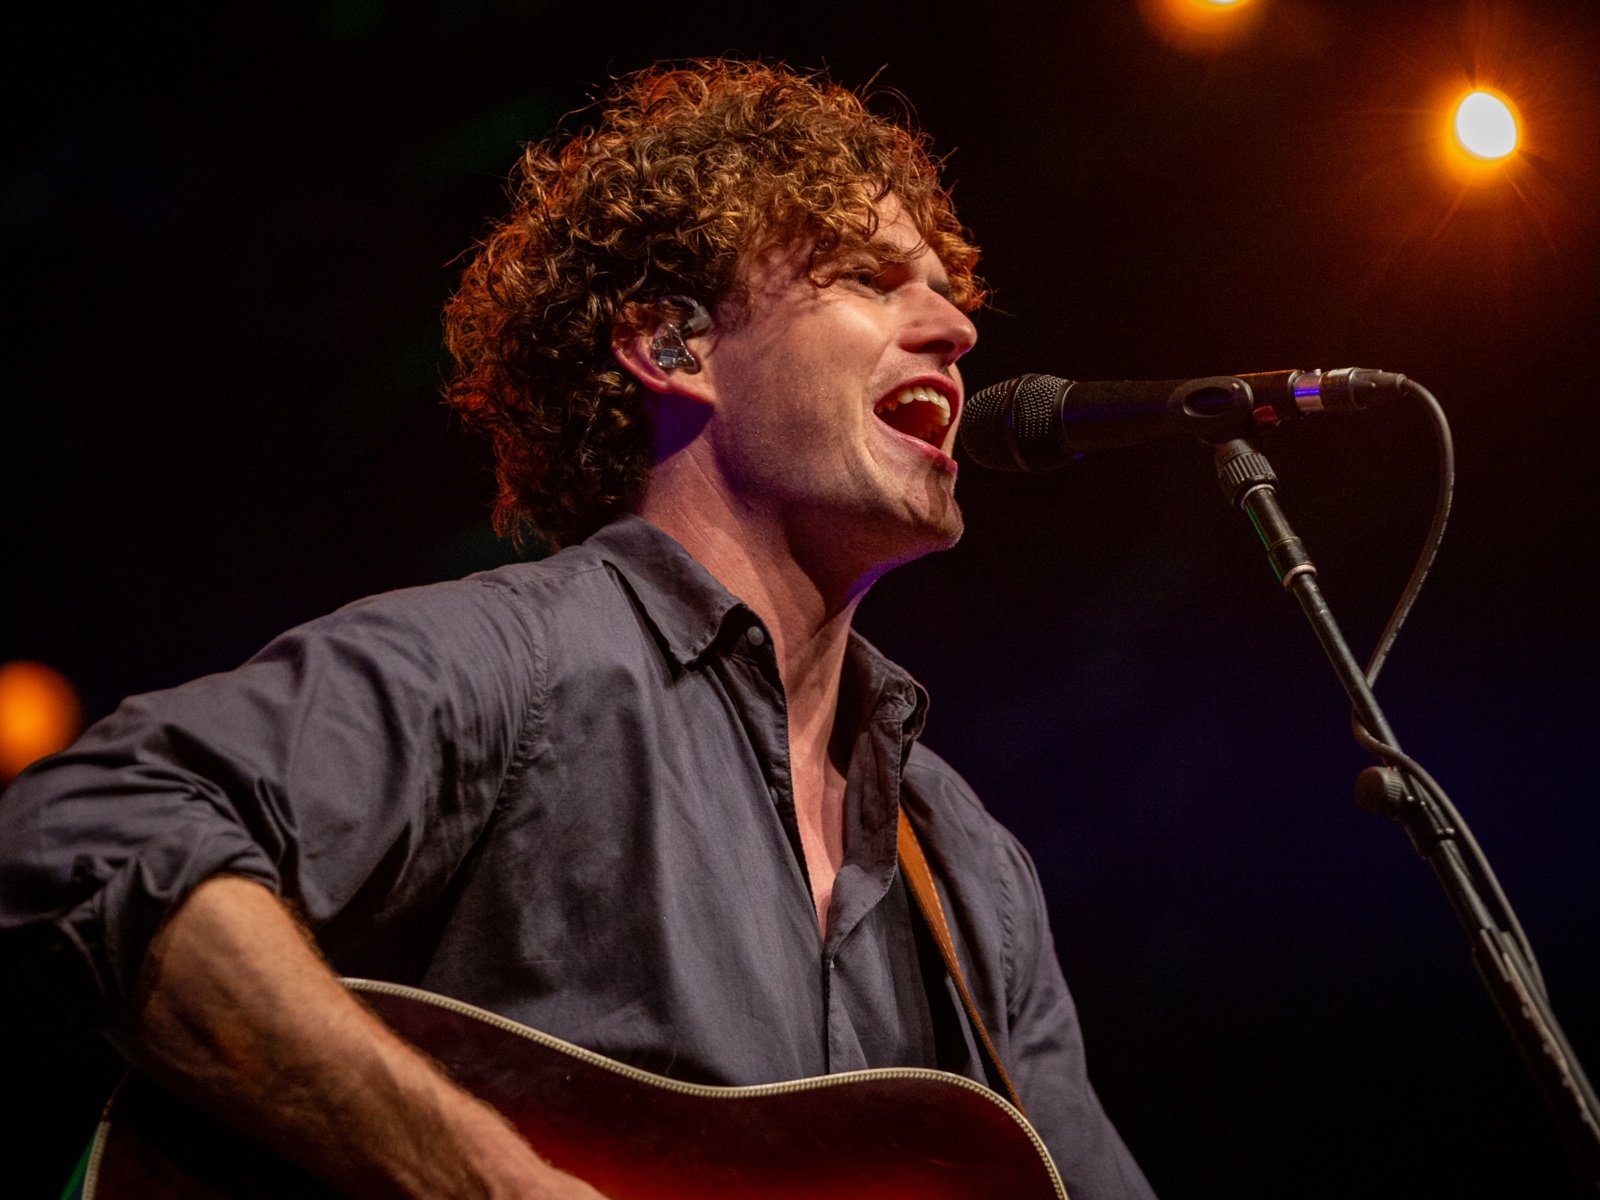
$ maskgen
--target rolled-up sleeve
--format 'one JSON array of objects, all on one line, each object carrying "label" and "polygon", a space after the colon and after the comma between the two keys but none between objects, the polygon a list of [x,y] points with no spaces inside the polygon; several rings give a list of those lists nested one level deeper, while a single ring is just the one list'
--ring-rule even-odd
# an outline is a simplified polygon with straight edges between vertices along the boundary
[{"label": "rolled-up sleeve", "polygon": [[377,596],[289,632],[237,670],[127,700],[66,751],[29,768],[0,801],[0,937],[63,1003],[92,1025],[106,1021],[128,994],[160,922],[202,881],[221,872],[254,879],[292,900],[313,929],[335,918],[383,863],[387,910],[404,911],[437,897],[480,833],[538,710],[540,660],[526,616],[512,591],[489,577]]}]

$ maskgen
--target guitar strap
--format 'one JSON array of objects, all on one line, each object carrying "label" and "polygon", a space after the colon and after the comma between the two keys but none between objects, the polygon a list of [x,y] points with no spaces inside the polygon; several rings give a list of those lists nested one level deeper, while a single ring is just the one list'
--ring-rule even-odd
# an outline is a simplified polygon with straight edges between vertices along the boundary
[{"label": "guitar strap", "polygon": [[916,904],[940,951],[941,956],[959,995],[982,1050],[1012,1105],[1026,1117],[1026,1112],[969,991],[927,859],[903,807],[900,808],[898,830],[898,854],[900,865]]}]

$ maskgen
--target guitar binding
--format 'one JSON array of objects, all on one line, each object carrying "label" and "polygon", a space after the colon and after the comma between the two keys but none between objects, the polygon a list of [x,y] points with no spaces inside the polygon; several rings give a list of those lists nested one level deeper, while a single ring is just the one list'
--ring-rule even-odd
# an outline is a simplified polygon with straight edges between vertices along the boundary
[{"label": "guitar binding", "polygon": [[[1069,1199],[1047,1147],[1024,1115],[1006,1099],[978,1081],[950,1072],[915,1067],[879,1068],[763,1084],[735,1086],[705,1085],[676,1080],[616,1061],[490,1011],[456,999],[398,983],[357,978],[343,978],[343,985],[359,996],[386,996],[443,1009],[488,1025],[594,1067],[636,1082],[677,1094],[710,1100],[735,1100],[794,1094],[877,1080],[911,1080],[962,1090],[984,1099],[1002,1111],[1028,1139],[1046,1169],[1057,1200]],[[96,1200],[101,1168],[112,1127],[112,1113],[128,1079],[124,1077],[109,1099],[92,1143],[81,1192],[81,1200]]]}]

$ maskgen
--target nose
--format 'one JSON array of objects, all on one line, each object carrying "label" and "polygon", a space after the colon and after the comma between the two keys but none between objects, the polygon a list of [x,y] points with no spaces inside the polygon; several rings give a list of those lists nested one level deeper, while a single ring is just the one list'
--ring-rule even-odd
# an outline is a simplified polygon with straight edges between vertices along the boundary
[{"label": "nose", "polygon": [[916,313],[905,329],[905,348],[919,354],[937,356],[943,366],[951,366],[975,346],[978,334],[973,322],[946,296],[932,287],[918,288],[920,294]]}]

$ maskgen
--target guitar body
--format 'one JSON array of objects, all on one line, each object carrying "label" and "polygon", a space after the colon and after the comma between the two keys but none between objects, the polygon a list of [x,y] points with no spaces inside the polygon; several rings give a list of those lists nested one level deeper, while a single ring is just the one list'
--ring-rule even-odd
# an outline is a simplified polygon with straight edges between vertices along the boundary
[{"label": "guitar body", "polygon": [[[1064,1200],[1066,1194],[1044,1147],[1026,1120],[1000,1097],[964,1077],[921,1069],[876,1070],[753,1087],[711,1087],[686,1084],[636,1070],[472,1006],[398,984],[346,981],[384,1021],[439,1063],[460,1085],[501,1111],[545,1158],[616,1200],[799,1200],[826,1196],[831,1200],[976,1200],[980,1197]],[[329,1197],[332,1191],[252,1141],[197,1112],[140,1075],[130,1073],[109,1104],[93,1146],[83,1200]]]}]

